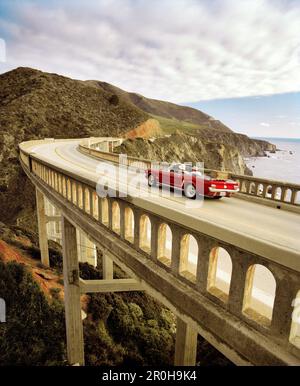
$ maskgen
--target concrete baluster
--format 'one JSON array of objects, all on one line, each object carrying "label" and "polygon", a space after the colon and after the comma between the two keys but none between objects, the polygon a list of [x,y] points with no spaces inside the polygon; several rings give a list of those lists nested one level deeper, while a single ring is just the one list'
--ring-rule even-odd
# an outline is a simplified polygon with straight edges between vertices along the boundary
[{"label": "concrete baluster", "polygon": [[[250,265],[254,264],[249,256],[246,252],[239,251],[232,247],[227,249],[231,257],[232,263],[232,273],[229,294],[228,303],[228,307],[231,312],[238,316],[242,315],[244,299],[249,298],[245,292],[246,291],[250,291],[252,287],[252,282],[246,283],[246,278],[248,269]],[[253,278],[253,274],[251,277]]]},{"label": "concrete baluster", "polygon": [[196,282],[196,286],[202,294],[207,292],[208,273],[209,269],[210,252],[215,245],[215,242],[207,237],[203,236],[197,236],[198,248],[198,258],[197,265]]},{"label": "concrete baluster", "polygon": [[287,271],[285,272],[282,270],[277,270],[273,267],[273,272],[275,277],[276,283],[276,290],[273,310],[273,314],[271,328],[272,332],[280,339],[288,342],[290,334],[291,325],[292,319],[293,305],[292,304],[294,299],[295,299],[300,286],[299,283],[299,278]]},{"label": "concrete baluster", "polygon": [[157,260],[159,244],[158,235],[159,224],[159,220],[157,217],[153,216],[151,216],[151,257],[154,261]]}]

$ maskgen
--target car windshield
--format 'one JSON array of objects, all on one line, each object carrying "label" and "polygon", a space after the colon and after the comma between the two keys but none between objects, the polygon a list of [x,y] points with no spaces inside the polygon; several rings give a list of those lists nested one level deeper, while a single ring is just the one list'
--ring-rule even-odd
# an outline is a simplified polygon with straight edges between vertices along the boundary
[{"label": "car windshield", "polygon": [[195,176],[202,176],[203,174],[203,173],[191,164],[174,164],[169,167],[169,171],[171,172],[180,173],[185,173],[190,174],[190,173]]},{"label": "car windshield", "polygon": [[179,167],[182,165],[178,164],[175,164],[177,165],[171,165],[169,169],[170,172],[176,172],[176,173],[184,171]]}]

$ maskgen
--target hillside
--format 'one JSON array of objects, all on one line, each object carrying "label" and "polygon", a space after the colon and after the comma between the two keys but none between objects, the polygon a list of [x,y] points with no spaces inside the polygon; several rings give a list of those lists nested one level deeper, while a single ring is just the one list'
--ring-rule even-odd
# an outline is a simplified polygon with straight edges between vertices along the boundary
[{"label": "hillside", "polygon": [[105,82],[89,81],[87,83],[101,89],[115,94],[125,101],[130,102],[143,111],[149,114],[154,118],[158,119],[163,130],[166,131],[170,131],[170,126],[174,125],[175,129],[182,128],[207,128],[224,132],[232,132],[232,130],[230,129],[221,122],[215,119],[201,111],[190,107],[177,105],[169,102],[147,98],[139,94],[127,92],[117,87]]},{"label": "hillside", "polygon": [[[262,155],[269,145],[234,133],[219,122],[212,120],[208,115],[197,110],[166,102],[148,99],[133,93],[128,93],[104,82],[74,80],[69,78],[32,69],[22,67],[0,75],[0,216],[3,222],[10,224],[22,224],[35,229],[34,210],[35,205],[33,188],[21,170],[17,156],[18,144],[25,140],[49,137],[64,138],[94,136],[121,136],[129,138],[156,136],[163,139],[166,133],[175,135],[178,131],[195,135],[195,141],[202,141],[202,145],[196,148],[195,159],[205,159],[207,167],[225,168],[240,173],[247,171],[240,156]],[[170,147],[169,140],[161,141],[161,146]],[[190,137],[182,137],[183,141],[190,140]],[[183,143],[186,150],[190,145]],[[134,153],[134,145],[130,148]],[[223,145],[221,151],[219,144]],[[141,146],[145,143],[137,143]],[[167,153],[167,149],[161,153]]]},{"label": "hillside", "polygon": [[[61,247],[53,242],[50,243],[50,258],[51,268],[42,266],[40,262],[40,252],[37,245],[37,238],[35,234],[18,227],[9,228],[0,222],[0,294],[7,302],[7,323],[0,323],[0,367],[5,365],[36,366],[68,365],[66,358],[64,309],[63,302],[64,296]],[[139,366],[143,365],[166,366],[173,364],[176,318],[170,311],[143,292],[124,292],[122,293],[97,293],[81,297],[81,305],[86,317],[83,322],[85,347],[85,361],[87,366],[112,366],[116,365]],[[231,366],[230,362],[199,336],[197,355],[197,363],[204,366],[211,365]],[[85,279],[102,279],[101,256],[99,256],[99,264],[96,269],[86,263],[79,263],[80,276]],[[119,271],[115,268],[115,278],[121,277]]]},{"label": "hillside", "polygon": [[11,156],[10,151],[7,155],[8,149],[4,149],[4,145],[13,146],[25,139],[31,139],[51,136],[59,138],[93,136],[102,135],[119,136],[136,127],[148,119],[148,115],[133,105],[123,100],[115,100],[112,93],[99,88],[92,87],[83,82],[54,74],[50,74],[28,68],[16,68],[18,69],[0,75],[0,161]]},{"label": "hillside", "polygon": [[54,74],[50,74],[28,68],[18,68],[0,76],[0,215],[1,221],[11,224],[17,223],[26,224],[35,229],[35,217],[33,213],[35,204],[33,188],[21,170],[18,160],[18,144],[25,140],[48,137],[65,138],[108,135],[122,135],[148,121],[148,115],[133,105],[122,100],[114,99],[114,94],[88,85],[81,81],[74,80]]}]

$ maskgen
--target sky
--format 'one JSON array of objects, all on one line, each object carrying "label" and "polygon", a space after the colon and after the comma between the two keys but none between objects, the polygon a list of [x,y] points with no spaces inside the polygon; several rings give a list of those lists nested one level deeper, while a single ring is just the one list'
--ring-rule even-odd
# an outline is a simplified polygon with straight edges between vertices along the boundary
[{"label": "sky", "polygon": [[79,79],[97,79],[111,83],[126,90],[139,93],[147,97],[165,100],[198,108],[222,121],[234,130],[251,136],[274,137],[300,137],[300,0],[88,0],[39,0],[0,0],[0,74],[22,65],[56,73]]}]

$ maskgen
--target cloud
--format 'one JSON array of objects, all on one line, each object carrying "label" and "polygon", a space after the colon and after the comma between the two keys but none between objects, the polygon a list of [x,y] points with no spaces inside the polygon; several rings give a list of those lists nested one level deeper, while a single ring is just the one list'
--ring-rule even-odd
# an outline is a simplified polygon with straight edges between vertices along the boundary
[{"label": "cloud", "polygon": [[28,66],[81,79],[97,79],[107,81],[125,89],[143,94],[150,97],[178,102],[190,102],[208,99],[266,95],[300,90],[300,4],[296,2],[287,2],[280,0],[216,0],[212,1],[180,0],[106,0],[85,2],[83,7],[81,1],[64,1],[47,4],[28,1],[16,3],[14,17],[1,21],[7,40],[7,64],[0,64],[2,71],[18,66]]},{"label": "cloud", "polygon": [[260,125],[266,127],[270,127],[270,124],[266,122],[261,122]]}]

